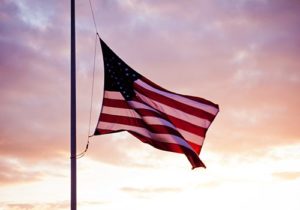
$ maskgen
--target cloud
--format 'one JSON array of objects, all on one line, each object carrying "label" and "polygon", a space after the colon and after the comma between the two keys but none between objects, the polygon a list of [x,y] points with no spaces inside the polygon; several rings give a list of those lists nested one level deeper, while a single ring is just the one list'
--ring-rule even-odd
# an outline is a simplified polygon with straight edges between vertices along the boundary
[{"label": "cloud", "polygon": [[273,177],[282,179],[283,180],[294,180],[300,178],[300,171],[293,171],[289,172],[285,171],[286,172],[276,172],[272,174],[273,176]]},{"label": "cloud", "polygon": [[[0,208],[4,208],[6,210],[54,210],[52,209],[59,210],[64,210],[69,208],[70,206],[70,202],[68,201],[59,201],[55,202],[37,203],[16,203],[18,202],[12,203],[4,203],[0,204]],[[85,201],[83,202],[78,202],[78,207],[81,208],[85,207],[85,206],[89,207],[93,206],[97,206],[105,204],[107,204],[107,202],[95,201]]]},{"label": "cloud", "polygon": [[0,162],[0,183],[2,186],[7,185],[13,185],[28,182],[32,182],[41,180],[42,176],[42,173],[38,171],[32,169],[24,164],[22,164],[17,161],[2,159]]},{"label": "cloud", "polygon": [[151,196],[160,195],[163,193],[169,194],[172,193],[177,193],[183,191],[179,188],[171,188],[167,187],[153,188],[140,188],[128,187],[125,187],[121,188],[121,191],[125,192],[134,196],[142,198],[147,198]]},{"label": "cloud", "polygon": [[32,204],[9,204],[5,206],[7,207],[6,208],[14,210],[23,210],[30,209],[34,209],[34,205]]},{"label": "cloud", "polygon": [[[66,113],[68,109],[67,91],[65,91],[68,72],[67,68],[68,64],[64,62],[65,56],[64,49],[67,45],[64,41],[63,37],[65,32],[61,32],[59,27],[55,27],[49,23],[47,27],[42,29],[38,26],[31,23],[31,20],[25,21],[28,14],[28,6],[30,2],[20,2],[16,4],[10,1],[5,1],[1,6],[1,15],[2,13],[0,40],[1,46],[0,71],[1,117],[0,121],[1,123],[0,132],[1,154],[9,156],[16,156],[26,159],[40,159],[42,154],[46,156],[50,156],[56,153],[53,148],[59,149],[64,147],[65,143],[61,140],[67,136],[65,122]],[[47,5],[36,3],[34,7],[38,10],[38,16],[43,16],[41,12]],[[51,15],[54,10],[49,9]],[[55,20],[55,17],[51,16],[51,20]],[[48,17],[47,22],[51,21]],[[30,16],[27,18],[35,18]]]},{"label": "cloud", "polygon": [[50,210],[54,209],[59,210],[63,210],[68,208],[70,204],[66,201],[59,201],[61,202],[46,203],[40,204],[42,203],[14,203],[0,204],[0,207],[2,207],[8,210],[39,210],[41,209],[46,210]]},{"label": "cloud", "polygon": [[178,188],[135,188],[129,187],[125,187],[121,189],[122,191],[136,193],[161,193],[161,192],[165,193],[172,192],[177,192],[181,190]]}]

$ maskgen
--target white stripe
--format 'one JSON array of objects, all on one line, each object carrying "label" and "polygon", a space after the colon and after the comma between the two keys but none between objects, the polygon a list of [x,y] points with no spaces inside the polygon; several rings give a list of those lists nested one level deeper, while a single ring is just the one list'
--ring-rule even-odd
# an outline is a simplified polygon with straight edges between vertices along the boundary
[{"label": "white stripe", "polygon": [[127,130],[135,132],[141,135],[156,141],[168,143],[177,144],[185,147],[193,151],[192,147],[183,139],[180,137],[174,135],[168,134],[159,134],[153,133],[148,130],[147,129],[129,125],[125,125],[121,124],[104,122],[100,122],[97,127],[98,127],[98,129],[112,130],[114,131],[123,130]]},{"label": "white stripe", "polygon": [[104,98],[113,99],[121,100],[125,100],[125,99],[120,92],[116,91],[108,91],[106,90],[104,94]]},{"label": "white stripe", "polygon": [[173,99],[180,102],[196,108],[199,109],[201,109],[214,115],[215,115],[218,113],[218,109],[212,106],[202,103],[198,102],[182,96],[175,94],[159,90],[148,84],[139,79],[135,81],[136,84],[149,90],[150,91],[157,93],[171,99]]},{"label": "white stripe", "polygon": [[177,128],[177,131],[188,141],[193,143],[197,145],[203,145],[204,139],[204,137],[200,136],[197,135],[189,132],[185,130]]},{"label": "white stripe", "polygon": [[132,109],[121,108],[113,107],[103,106],[102,113],[113,115],[128,117],[136,118],[140,118],[140,115],[137,114],[139,113],[137,113]]},{"label": "white stripe", "polygon": [[138,92],[136,92],[137,96],[143,101],[154,109],[161,111],[159,112],[165,113],[168,115],[181,119],[188,122],[192,122],[197,125],[204,128],[208,128],[210,126],[211,122],[208,120],[197,117],[182,111],[166,105],[159,102],[153,100],[149,98]]},{"label": "white stripe", "polygon": [[143,116],[143,117],[139,115],[134,111],[130,109],[112,107],[108,107],[104,106],[102,112],[103,113],[107,114],[120,116],[129,117],[140,119],[141,119],[150,125],[161,125],[166,126],[178,131],[184,138],[185,139],[193,143],[198,145],[202,145],[203,143],[204,138],[195,134],[189,132],[185,130],[177,128],[173,124],[166,120],[165,119],[151,116]]},{"label": "white stripe", "polygon": [[135,108],[138,109],[145,109],[153,111],[159,114],[161,113],[148,105],[135,101],[128,101],[128,104],[132,105],[130,106]]}]

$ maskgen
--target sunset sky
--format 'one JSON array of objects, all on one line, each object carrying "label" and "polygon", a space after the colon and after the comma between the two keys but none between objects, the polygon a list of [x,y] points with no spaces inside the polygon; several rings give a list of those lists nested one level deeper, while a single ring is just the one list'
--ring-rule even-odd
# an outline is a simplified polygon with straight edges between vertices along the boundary
[{"label": "sunset sky", "polygon": [[[92,0],[98,29],[101,37],[117,54],[139,73],[165,88],[179,93],[203,97],[220,105],[220,112],[208,131],[200,157],[207,167],[193,170],[184,155],[161,151],[139,141],[125,132],[111,135],[92,137],[88,153],[78,161],[78,210],[156,209],[251,210],[275,209],[300,210],[300,8],[299,0],[114,0]],[[0,210],[69,210],[70,189],[70,0],[0,0]],[[84,150],[89,132],[89,118],[95,43],[95,29],[88,0],[76,0],[77,54],[77,145],[78,153]],[[90,135],[95,128],[102,102],[103,84],[103,67],[101,49],[97,41],[95,81]]]}]

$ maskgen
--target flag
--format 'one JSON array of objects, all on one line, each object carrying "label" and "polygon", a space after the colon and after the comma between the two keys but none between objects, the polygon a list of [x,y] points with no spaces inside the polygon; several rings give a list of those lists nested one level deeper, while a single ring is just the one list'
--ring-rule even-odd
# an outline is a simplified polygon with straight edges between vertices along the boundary
[{"label": "flag", "polygon": [[134,70],[129,66],[119,57],[100,39],[103,55],[105,76],[104,81],[104,90],[103,101],[100,115],[94,135],[99,135],[113,133],[123,131],[127,131],[141,141],[145,143],[149,144],[158,149],[184,154],[190,162],[193,168],[200,167],[205,167],[199,156],[207,130],[217,114],[219,110],[218,105],[202,98],[174,93],[159,86],[146,78]]}]

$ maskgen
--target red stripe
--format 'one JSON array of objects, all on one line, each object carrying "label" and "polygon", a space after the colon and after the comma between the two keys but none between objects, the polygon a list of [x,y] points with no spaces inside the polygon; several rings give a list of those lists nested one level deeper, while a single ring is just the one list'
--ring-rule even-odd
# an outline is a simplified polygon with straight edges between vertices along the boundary
[{"label": "red stripe", "polygon": [[142,142],[147,143],[158,149],[162,150],[167,151],[185,154],[188,159],[194,168],[199,167],[205,167],[205,166],[197,154],[193,151],[187,148],[177,144],[155,141],[155,139],[150,139],[137,133],[129,131],[132,135],[141,140]]},{"label": "red stripe", "polygon": [[206,137],[205,136],[207,129],[196,125],[186,121],[180,119],[175,117],[170,116],[163,114],[164,113],[159,114],[153,111],[145,109],[135,109],[135,110],[139,115],[144,116],[148,116],[159,117],[168,121],[174,125],[174,127],[176,127],[194,134],[202,137]]},{"label": "red stripe", "polygon": [[136,118],[122,116],[116,115],[114,115],[102,113],[100,117],[100,121],[103,122],[115,123],[127,125],[139,127],[145,127],[145,123],[140,119]]},{"label": "red stripe", "polygon": [[212,106],[218,109],[219,109],[219,106],[216,104],[210,101],[203,98],[187,95],[180,94],[176,93],[173,92],[165,89],[154,83],[148,79],[144,77],[139,78],[140,80],[157,89],[163,91],[177,95],[184,97],[186,97],[192,100]]},{"label": "red stripe", "polygon": [[[172,123],[175,127],[185,130],[194,134],[202,137],[206,137],[205,136],[207,129],[196,125],[178,118],[171,116],[168,115],[164,113],[160,112],[159,113],[151,110],[145,109],[135,109],[136,112],[142,116],[150,116],[159,117],[168,121]],[[143,103],[139,98],[135,97],[134,100],[134,101]]]},{"label": "red stripe", "polygon": [[103,101],[103,106],[113,107],[124,108],[132,109],[129,105],[125,100],[113,99],[108,98],[104,98]]},{"label": "red stripe", "polygon": [[187,140],[186,140],[188,144],[192,147],[195,153],[199,155],[202,148],[202,145],[199,145]]},{"label": "red stripe", "polygon": [[134,83],[134,88],[140,93],[151,99],[169,106],[176,109],[180,110],[187,113],[198,117],[204,119],[208,119],[206,120],[212,121],[214,117],[212,114],[205,111],[200,108],[196,108],[188,105],[189,104],[182,103],[179,101],[169,98],[165,96],[149,90],[143,87],[136,83]]},{"label": "red stripe", "polygon": [[94,135],[99,135],[110,134],[120,132],[125,131],[127,130],[118,130],[118,131],[106,129],[102,129],[96,128]]},{"label": "red stripe", "polygon": [[167,116],[168,119],[174,126],[187,131],[200,136],[203,137],[205,137],[207,130],[207,129],[196,125],[186,121],[180,119],[172,116]]},{"label": "red stripe", "polygon": [[162,125],[156,125],[148,124],[141,119],[128,117],[121,116],[115,115],[106,114],[102,113],[100,117],[100,121],[103,122],[116,123],[120,124],[127,125],[144,128],[147,130],[148,130],[153,133],[162,134],[170,134],[175,135],[184,139],[178,131],[170,127]]},{"label": "red stripe", "polygon": [[176,94],[178,95],[189,98],[191,100],[198,101],[196,102],[202,103],[207,105],[212,106],[219,110],[219,105],[216,104],[210,101],[203,98],[193,96],[187,95],[186,95]]}]

